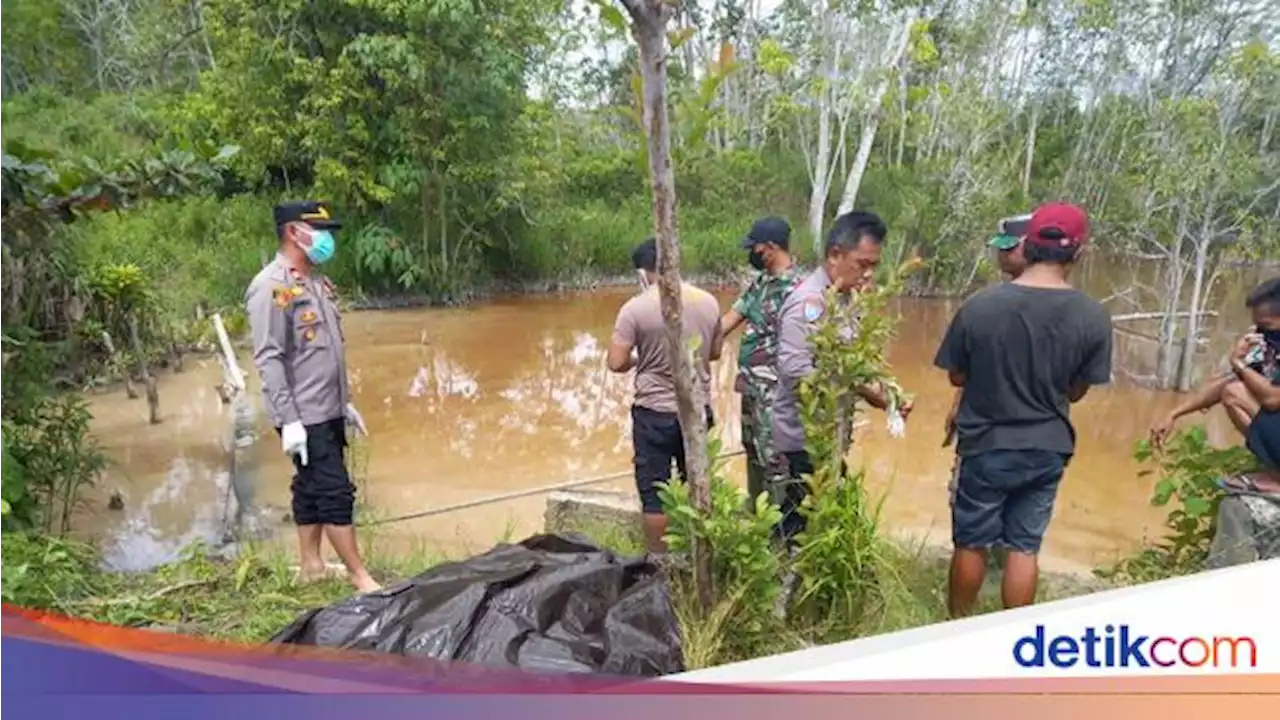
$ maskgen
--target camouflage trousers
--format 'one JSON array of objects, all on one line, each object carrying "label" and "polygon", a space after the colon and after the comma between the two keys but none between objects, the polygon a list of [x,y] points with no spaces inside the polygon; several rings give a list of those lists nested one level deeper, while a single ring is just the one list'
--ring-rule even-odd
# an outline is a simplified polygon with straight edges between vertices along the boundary
[{"label": "camouflage trousers", "polygon": [[778,503],[784,490],[783,486],[790,477],[785,457],[776,452],[773,443],[773,409],[777,383],[775,379],[762,373],[753,375],[741,388],[741,421],[742,439],[747,461],[747,474],[749,501],[753,509],[760,493],[768,492],[772,501]]}]

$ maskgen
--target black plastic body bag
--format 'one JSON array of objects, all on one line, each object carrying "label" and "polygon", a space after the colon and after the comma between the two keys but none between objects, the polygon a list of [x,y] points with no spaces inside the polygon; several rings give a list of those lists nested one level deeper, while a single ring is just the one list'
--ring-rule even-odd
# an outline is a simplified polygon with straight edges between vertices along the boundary
[{"label": "black plastic body bag", "polygon": [[652,677],[684,671],[679,631],[665,576],[653,562],[642,557],[624,558],[575,538],[540,534],[513,545],[500,545],[482,555],[460,562],[440,565],[402,583],[304,614],[271,639],[274,643],[368,650],[406,656],[540,671],[594,673],[625,677]]}]

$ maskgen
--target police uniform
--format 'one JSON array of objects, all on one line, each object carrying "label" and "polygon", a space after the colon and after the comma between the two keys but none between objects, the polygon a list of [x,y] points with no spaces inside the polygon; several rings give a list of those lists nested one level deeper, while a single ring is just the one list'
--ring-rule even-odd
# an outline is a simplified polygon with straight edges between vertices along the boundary
[{"label": "police uniform", "polygon": [[[278,432],[288,423],[301,422],[306,429],[307,465],[294,456],[295,473],[291,487],[293,519],[297,525],[351,525],[355,490],[345,466],[346,430],[345,412],[349,394],[341,319],[331,282],[311,269],[305,273],[291,266],[283,255],[277,255],[251,282],[245,294],[245,305],[252,332],[254,362],[262,381],[265,401],[272,421]],[[324,203],[300,202],[278,206],[275,213],[277,228],[291,221],[302,221],[318,229],[340,228]]]},{"label": "police uniform", "polygon": [[[814,370],[814,358],[810,338],[826,313],[826,294],[832,283],[824,267],[819,267],[792,291],[783,303],[779,316],[777,364],[778,383],[773,415],[773,441],[776,451],[786,459],[790,477],[777,494],[783,517],[775,532],[790,540],[804,528],[804,518],[797,510],[809,490],[801,478],[814,470],[811,459],[805,449],[805,434],[800,413],[798,393],[800,382]],[[856,335],[856,321],[842,333],[850,340]],[[841,301],[847,302],[849,296],[841,295]]]}]

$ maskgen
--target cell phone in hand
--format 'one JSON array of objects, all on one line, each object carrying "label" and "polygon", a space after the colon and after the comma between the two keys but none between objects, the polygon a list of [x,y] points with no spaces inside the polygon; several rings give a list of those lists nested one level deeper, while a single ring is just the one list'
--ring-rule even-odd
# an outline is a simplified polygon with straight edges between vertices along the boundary
[{"label": "cell phone in hand", "polygon": [[1263,343],[1260,340],[1254,343],[1243,359],[1243,363],[1246,367],[1255,368],[1260,367],[1263,363],[1265,359],[1265,352]]}]

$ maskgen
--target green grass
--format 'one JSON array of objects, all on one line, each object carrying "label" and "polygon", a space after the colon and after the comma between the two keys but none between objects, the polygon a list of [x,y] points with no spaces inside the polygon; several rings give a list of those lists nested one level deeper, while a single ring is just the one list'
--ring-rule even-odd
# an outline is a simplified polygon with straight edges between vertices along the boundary
[{"label": "green grass", "polygon": [[[287,536],[277,543],[244,545],[237,556],[227,560],[210,555],[209,548],[194,544],[175,562],[139,574],[100,571],[96,550],[83,544],[37,534],[5,533],[1,542],[4,602],[122,626],[148,628],[244,643],[264,643],[306,611],[347,599],[353,591],[342,576],[299,584]],[[824,596],[796,601],[784,619],[772,613],[772,595],[761,591],[761,585],[771,586],[779,565],[759,562],[758,556],[738,554],[751,562],[738,568],[736,584],[721,588],[714,606],[705,610],[698,604],[687,562],[670,566],[672,607],[680,623],[686,667],[697,669],[815,645],[877,635],[945,621],[948,550],[923,543],[884,536],[873,513],[862,520],[871,524],[853,547],[841,542],[813,547],[831,557],[857,557],[843,573],[832,572],[834,562],[815,558],[795,569],[818,568],[819,579],[828,583]],[[365,526],[359,531],[362,553],[374,577],[387,586],[444,562],[458,559],[422,543],[391,543],[383,526]],[[626,557],[644,553],[638,520],[624,511],[617,517],[561,518],[550,531],[578,535]],[[720,540],[732,545],[753,542],[758,533],[750,527],[763,519],[742,517],[746,494],[723,481],[713,484],[716,506],[726,510],[711,519]],[[1037,600],[1042,602],[1079,595],[1107,587],[1109,583],[1043,573]],[[998,558],[993,557],[976,613],[1000,611]],[[368,446],[358,441],[352,444],[351,473],[361,487],[367,475]],[[510,525],[495,535],[493,544],[519,541]],[[356,510],[363,521],[378,517],[362,500]],[[849,527],[827,523],[832,535],[849,536]],[[835,504],[818,517],[834,517],[849,503]],[[833,501],[854,496],[835,492]]]},{"label": "green grass", "polygon": [[[141,573],[120,573],[99,571],[93,547],[53,537],[5,532],[1,546],[3,558],[3,601],[120,626],[156,629],[215,639],[251,643],[265,642],[307,610],[327,606],[351,596],[352,590],[341,574],[309,584],[296,581],[296,563],[280,544],[245,546],[237,557],[228,560],[209,555],[207,546],[193,545],[175,562]],[[880,634],[945,621],[946,557],[934,547],[888,540],[881,551],[880,571],[894,574],[882,606],[862,618],[839,624],[794,618],[767,627],[768,647],[753,653],[740,644],[734,618],[739,618],[743,596],[729,594],[707,613],[700,611],[689,576],[678,571],[671,574],[673,608],[681,624],[686,664],[691,670],[746,659],[764,652],[783,652],[817,644]],[[373,575],[386,585],[455,559],[418,541],[400,552],[390,552],[385,538],[377,529],[363,528],[360,535],[362,550]],[[593,520],[558,531],[582,535],[599,545],[627,557],[642,554],[644,545],[637,527]],[[1038,600],[1042,602],[1080,594],[1093,588],[1044,575]],[[998,573],[991,573],[977,612],[999,611]],[[516,541],[509,529],[495,543]]]},{"label": "green grass", "polygon": [[[296,562],[276,547],[246,546],[234,560],[208,556],[206,547],[191,545],[180,560],[139,574],[98,571],[96,553],[88,546],[47,536],[5,533],[3,539],[3,601],[120,626],[159,629],[211,638],[253,643],[266,641],[307,610],[328,605],[350,596],[353,591],[343,577],[337,576],[308,584],[296,581]],[[377,551],[368,553],[367,561],[374,575],[383,583],[417,575],[445,558],[420,547],[411,551],[394,557]]]},{"label": "green grass", "polygon": [[[878,552],[878,571],[893,579],[885,583],[880,606],[869,610],[861,618],[815,619],[794,615],[767,628],[768,646],[763,652],[780,653],[816,645],[878,635],[947,621],[946,596],[949,554],[942,548],[895,539],[883,542]],[[741,633],[736,623],[742,616],[742,593],[724,595],[706,614],[699,607],[689,574],[677,572],[671,574],[673,608],[680,622],[686,665],[691,670],[751,659],[761,654],[747,651],[739,641]],[[559,532],[576,533],[621,554],[634,555],[643,553],[643,541],[637,526],[591,520],[558,528]],[[1107,587],[1106,583],[1042,573],[1036,602],[1046,602],[1087,594]],[[1002,611],[999,586],[1000,573],[997,560],[993,555],[983,590],[974,612],[980,614]]]}]

